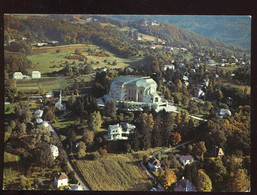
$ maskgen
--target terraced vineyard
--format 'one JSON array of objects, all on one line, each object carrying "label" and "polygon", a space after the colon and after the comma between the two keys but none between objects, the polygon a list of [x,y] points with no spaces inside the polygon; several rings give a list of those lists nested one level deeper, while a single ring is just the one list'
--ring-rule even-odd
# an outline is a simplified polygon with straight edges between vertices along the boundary
[{"label": "terraced vineyard", "polygon": [[150,178],[140,164],[140,159],[134,158],[132,154],[128,154],[124,155],[125,154],[115,155],[108,154],[102,158],[93,161],[89,160],[79,160],[75,161],[76,167],[80,171],[84,178],[88,183],[92,190],[109,191],[124,191],[122,190],[131,191],[141,191],[150,190],[152,182]]}]

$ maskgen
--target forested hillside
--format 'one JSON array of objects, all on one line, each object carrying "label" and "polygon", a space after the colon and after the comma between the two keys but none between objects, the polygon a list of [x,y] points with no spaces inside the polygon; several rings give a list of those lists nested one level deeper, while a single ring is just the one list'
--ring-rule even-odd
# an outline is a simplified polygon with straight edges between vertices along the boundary
[{"label": "forested hillside", "polygon": [[181,16],[173,15],[165,16],[159,15],[161,16],[149,16],[151,15],[146,16],[116,15],[111,15],[110,17],[123,21],[127,21],[140,20],[144,18],[152,21],[156,20],[162,23],[167,23],[175,25],[186,29],[201,35],[203,35],[213,39],[239,46],[247,48],[250,48],[251,38],[251,21],[250,17],[244,16],[245,17],[239,16],[185,16],[187,15]]}]

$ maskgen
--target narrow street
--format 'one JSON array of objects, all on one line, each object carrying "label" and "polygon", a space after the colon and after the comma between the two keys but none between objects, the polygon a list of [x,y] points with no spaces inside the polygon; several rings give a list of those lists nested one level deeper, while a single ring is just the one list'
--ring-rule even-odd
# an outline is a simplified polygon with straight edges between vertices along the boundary
[{"label": "narrow street", "polygon": [[[74,171],[75,172],[75,176],[79,182],[83,189],[84,190],[88,191],[90,190],[85,184],[79,176],[75,170],[72,166],[67,156],[66,156],[68,167],[72,170],[70,171]],[[59,139],[60,139],[58,135],[51,125],[49,123],[49,130]],[[60,151],[64,150],[62,146],[61,148],[59,148]]]}]

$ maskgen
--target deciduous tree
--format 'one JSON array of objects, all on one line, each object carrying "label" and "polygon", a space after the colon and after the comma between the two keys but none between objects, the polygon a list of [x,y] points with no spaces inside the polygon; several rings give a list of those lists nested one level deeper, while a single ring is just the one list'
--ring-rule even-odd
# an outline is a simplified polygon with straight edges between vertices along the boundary
[{"label": "deciduous tree", "polygon": [[212,182],[208,175],[201,169],[199,171],[198,169],[197,175],[196,186],[199,191],[206,192],[211,192],[212,190]]}]

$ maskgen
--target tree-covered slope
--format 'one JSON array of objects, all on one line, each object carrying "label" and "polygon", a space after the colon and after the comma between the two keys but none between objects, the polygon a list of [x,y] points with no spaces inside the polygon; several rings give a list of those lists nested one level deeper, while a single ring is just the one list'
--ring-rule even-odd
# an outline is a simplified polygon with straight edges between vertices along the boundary
[{"label": "tree-covered slope", "polygon": [[108,17],[110,17],[124,21],[128,21],[139,20],[145,18],[151,21],[157,20],[162,23],[166,23],[173,24],[191,31],[201,35],[203,35],[213,39],[243,47],[250,48],[251,38],[251,18],[248,16],[194,16],[190,15],[186,16],[186,15],[182,16],[174,15],[165,16],[161,15],[136,16],[128,15],[112,15]]}]

